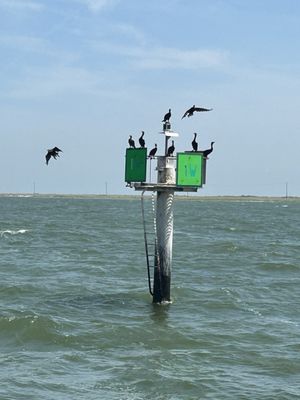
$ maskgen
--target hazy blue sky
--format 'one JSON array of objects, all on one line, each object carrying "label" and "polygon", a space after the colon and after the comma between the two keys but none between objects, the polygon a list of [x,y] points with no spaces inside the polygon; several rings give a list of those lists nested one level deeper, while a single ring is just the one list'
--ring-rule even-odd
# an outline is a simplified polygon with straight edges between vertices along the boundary
[{"label": "hazy blue sky", "polygon": [[[105,181],[109,193],[134,193],[124,185],[124,157],[129,133],[137,140],[142,129],[145,133],[146,145],[150,150],[157,141],[159,150],[163,151],[163,137],[159,133],[163,115],[172,108],[172,128],[180,134],[175,143],[177,152],[190,149],[194,131],[199,133],[199,148],[208,148],[211,140],[215,141],[215,150],[208,162],[207,184],[201,191],[201,195],[232,194],[284,195],[287,181],[290,195],[300,195],[300,1],[296,0],[93,0],[0,0],[0,107],[1,131],[0,192],[32,192],[34,182],[38,193],[105,193]],[[182,113],[193,104],[205,107],[213,107],[213,111],[181,120]],[[46,149],[57,145],[64,151],[60,158],[45,165]]]}]

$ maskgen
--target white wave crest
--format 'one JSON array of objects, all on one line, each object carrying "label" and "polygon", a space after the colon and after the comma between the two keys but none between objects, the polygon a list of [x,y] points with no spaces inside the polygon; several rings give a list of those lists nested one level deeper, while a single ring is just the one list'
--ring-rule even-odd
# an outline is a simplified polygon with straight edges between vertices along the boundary
[{"label": "white wave crest", "polygon": [[4,230],[0,231],[0,233],[1,237],[5,235],[12,235],[23,234],[29,231],[26,229],[20,229],[18,230]]}]

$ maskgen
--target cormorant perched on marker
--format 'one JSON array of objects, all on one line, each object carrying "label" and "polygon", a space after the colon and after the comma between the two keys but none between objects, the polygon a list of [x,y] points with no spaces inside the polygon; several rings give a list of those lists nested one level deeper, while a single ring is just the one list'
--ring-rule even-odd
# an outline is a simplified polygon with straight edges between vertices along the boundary
[{"label": "cormorant perched on marker", "polygon": [[151,159],[154,158],[155,155],[157,151],[157,145],[156,143],[154,148],[150,150],[149,154],[149,158]]},{"label": "cormorant perched on marker", "polygon": [[171,109],[169,109],[168,113],[166,113],[163,120],[161,121],[164,122],[169,122],[169,121],[171,117]]},{"label": "cormorant perched on marker", "polygon": [[210,111],[213,109],[209,109],[201,107],[196,107],[194,104],[191,108],[186,111],[182,117],[182,119],[187,116],[187,117],[191,117],[192,116],[194,112],[199,112]]},{"label": "cormorant perched on marker", "polygon": [[59,157],[59,152],[62,152],[62,150],[55,146],[54,148],[50,149],[49,148],[45,157],[46,159],[46,164],[48,165],[50,159],[52,156],[55,160],[56,159],[58,155]]},{"label": "cormorant perched on marker", "polygon": [[215,142],[211,142],[211,146],[210,149],[204,150],[203,152],[203,156],[206,158],[208,158],[208,155],[212,153],[213,149],[213,146]]},{"label": "cormorant perched on marker", "polygon": [[145,140],[143,139],[144,133],[144,131],[142,131],[142,134],[139,139],[139,143],[141,148],[144,148],[145,146]]},{"label": "cormorant perched on marker", "polygon": [[168,158],[169,156],[173,156],[174,150],[175,152],[174,140],[172,140],[172,145],[168,148],[167,153]]},{"label": "cormorant perched on marker", "polygon": [[198,143],[196,141],[197,133],[194,133],[194,138],[192,142],[193,151],[197,152],[198,148]]},{"label": "cormorant perched on marker", "polygon": [[136,148],[135,145],[135,143],[133,139],[132,140],[132,135],[130,135],[128,141],[130,149],[131,148]]}]

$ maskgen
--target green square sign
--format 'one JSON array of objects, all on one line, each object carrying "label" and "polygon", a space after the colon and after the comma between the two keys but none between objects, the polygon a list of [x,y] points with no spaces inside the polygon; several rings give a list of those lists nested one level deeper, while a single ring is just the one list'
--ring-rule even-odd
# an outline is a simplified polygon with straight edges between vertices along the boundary
[{"label": "green square sign", "polygon": [[176,184],[179,186],[188,186],[201,187],[203,183],[202,180],[203,175],[202,171],[203,163],[203,155],[200,153],[177,153],[177,171]]},{"label": "green square sign", "polygon": [[134,149],[132,148],[127,148],[126,151],[125,174],[125,181],[129,183],[132,182],[146,182],[146,166],[147,152],[147,148]]}]

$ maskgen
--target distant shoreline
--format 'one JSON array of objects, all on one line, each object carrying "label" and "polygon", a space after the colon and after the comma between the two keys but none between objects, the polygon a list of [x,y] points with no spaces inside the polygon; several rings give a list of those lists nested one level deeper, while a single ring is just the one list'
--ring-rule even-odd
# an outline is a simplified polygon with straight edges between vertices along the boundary
[{"label": "distant shoreline", "polygon": [[[285,196],[276,196],[242,195],[230,195],[208,196],[197,196],[190,194],[188,195],[177,195],[175,200],[196,201],[300,201],[300,197],[296,196],[290,196],[286,198]],[[132,195],[127,195],[125,194],[121,195],[113,194],[109,195],[103,194],[67,194],[45,193],[41,194],[37,193],[0,193],[0,197],[11,197],[26,198],[30,197],[43,198],[63,198],[86,199],[107,199],[140,200],[140,194]]]}]

